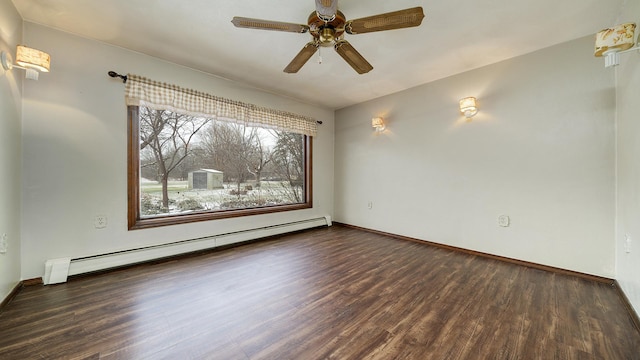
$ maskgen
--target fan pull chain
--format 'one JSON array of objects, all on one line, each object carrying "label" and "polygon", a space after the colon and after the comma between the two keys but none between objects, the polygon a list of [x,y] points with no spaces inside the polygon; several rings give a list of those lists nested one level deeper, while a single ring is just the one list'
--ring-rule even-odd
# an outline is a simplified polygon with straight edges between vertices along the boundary
[{"label": "fan pull chain", "polygon": [[322,53],[322,48],[321,45],[318,49],[318,64],[320,64],[321,65],[323,61],[321,51]]}]

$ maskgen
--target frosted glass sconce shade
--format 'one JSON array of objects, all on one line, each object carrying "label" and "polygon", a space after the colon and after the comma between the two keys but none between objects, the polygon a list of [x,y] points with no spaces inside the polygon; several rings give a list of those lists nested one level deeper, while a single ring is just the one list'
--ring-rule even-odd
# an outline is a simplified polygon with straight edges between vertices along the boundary
[{"label": "frosted glass sconce shade", "polygon": [[372,118],[372,126],[377,132],[381,132],[385,130],[386,127],[384,123],[384,119],[381,117],[376,117]]},{"label": "frosted glass sconce shade", "polygon": [[16,52],[16,63],[20,66],[27,68],[32,68],[41,72],[49,72],[50,68],[50,55],[42,51],[24,46],[18,44]]},{"label": "frosted glass sconce shade", "polygon": [[0,52],[0,61],[4,70],[12,70],[14,67],[26,70],[26,79],[38,80],[38,76],[39,72],[49,72],[50,66],[50,55],[42,51],[24,46],[18,44],[16,51],[16,63],[14,64],[12,60],[11,55],[4,51]]},{"label": "frosted glass sconce shade", "polygon": [[459,102],[460,110],[464,115],[467,119],[470,119],[477,114],[478,110],[477,103],[477,99],[474,97],[468,97],[461,99]]},{"label": "frosted glass sconce shade", "polygon": [[603,56],[606,51],[613,50],[621,51],[629,49],[634,46],[634,36],[636,25],[635,23],[626,23],[602,30],[596,34],[595,53],[593,54],[597,57]]},{"label": "frosted glass sconce shade", "polygon": [[635,43],[635,35],[636,23],[623,23],[610,28],[604,29],[596,34],[595,49],[594,55],[597,57],[605,57],[605,67],[607,68],[619,65],[620,54],[631,51],[635,49],[640,49],[638,46],[634,47]]}]

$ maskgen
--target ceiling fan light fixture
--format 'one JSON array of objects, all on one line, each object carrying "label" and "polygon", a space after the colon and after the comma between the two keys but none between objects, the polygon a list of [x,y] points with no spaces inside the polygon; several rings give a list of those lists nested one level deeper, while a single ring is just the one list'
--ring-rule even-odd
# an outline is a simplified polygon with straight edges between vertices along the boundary
[{"label": "ceiling fan light fixture", "polygon": [[337,0],[316,0],[316,12],[318,17],[322,20],[326,22],[330,22],[334,20],[336,16],[337,12]]},{"label": "ceiling fan light fixture", "polygon": [[324,27],[320,32],[319,38],[321,45],[326,46],[331,46],[335,39],[335,31],[333,28],[329,27]]}]

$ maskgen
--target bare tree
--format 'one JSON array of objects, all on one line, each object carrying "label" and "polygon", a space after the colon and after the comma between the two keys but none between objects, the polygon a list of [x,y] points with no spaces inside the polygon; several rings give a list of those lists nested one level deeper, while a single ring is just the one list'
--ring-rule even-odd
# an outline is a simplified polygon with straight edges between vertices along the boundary
[{"label": "bare tree", "polygon": [[272,153],[270,149],[265,145],[262,137],[259,133],[254,131],[253,134],[253,145],[252,150],[247,159],[248,161],[248,171],[254,175],[257,186],[260,184],[263,172],[265,168],[272,160]]},{"label": "bare tree", "polygon": [[141,166],[154,166],[157,170],[157,177],[162,186],[162,208],[167,212],[169,207],[168,186],[169,175],[177,166],[189,156],[191,150],[190,146],[195,136],[204,126],[208,121],[207,119],[176,113],[164,110],[154,110],[141,106],[139,114],[140,122],[140,158],[153,159],[153,162],[142,163]]},{"label": "bare tree", "polygon": [[[258,152],[256,143],[258,140],[257,129],[240,124],[225,122],[214,122],[203,135],[203,146],[206,154],[209,156],[217,170],[223,171],[226,181],[235,182],[237,186],[237,194],[239,195],[241,191],[241,184],[244,183],[252,172],[256,172],[256,164],[252,163],[251,159],[255,159]],[[258,165],[260,172],[264,164]]]},{"label": "bare tree", "polygon": [[274,131],[277,138],[277,142],[273,151],[272,159],[275,172],[282,178],[286,180],[290,185],[288,193],[290,198],[296,202],[300,202],[304,201],[303,196],[304,172],[305,165],[304,148],[304,139],[303,135],[279,131]]}]

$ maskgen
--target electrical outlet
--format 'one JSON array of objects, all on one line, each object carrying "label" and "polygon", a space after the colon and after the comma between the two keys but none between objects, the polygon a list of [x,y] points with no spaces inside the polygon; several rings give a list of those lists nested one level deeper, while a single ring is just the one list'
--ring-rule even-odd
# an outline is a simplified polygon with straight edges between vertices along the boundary
[{"label": "electrical outlet", "polygon": [[509,216],[505,215],[500,215],[498,218],[498,225],[502,227],[509,227],[510,223],[510,219]]},{"label": "electrical outlet", "polygon": [[8,249],[8,241],[7,234],[5,233],[3,233],[1,237],[0,235],[0,254],[4,254],[7,253]]},{"label": "electrical outlet", "polygon": [[101,229],[106,227],[107,225],[107,216],[105,215],[96,215],[94,219],[94,227],[97,229]]}]

